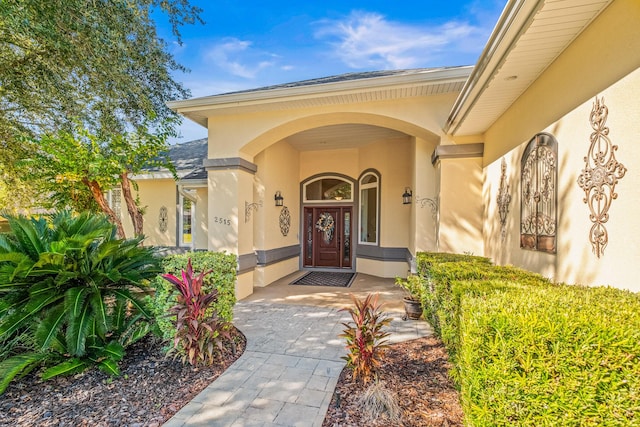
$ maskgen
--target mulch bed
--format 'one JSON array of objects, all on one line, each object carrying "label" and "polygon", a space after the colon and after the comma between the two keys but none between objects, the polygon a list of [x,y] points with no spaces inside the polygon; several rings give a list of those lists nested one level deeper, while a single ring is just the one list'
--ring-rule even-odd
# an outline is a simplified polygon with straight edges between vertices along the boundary
[{"label": "mulch bed", "polygon": [[30,374],[21,379],[15,379],[0,398],[0,426],[90,426],[95,427],[112,426],[147,427],[160,426],[226,370],[242,353],[246,346],[246,338],[234,328],[232,335],[233,340],[227,343],[225,353],[214,366],[196,368],[164,356],[161,342],[156,339],[149,337],[129,347],[121,364],[121,376],[113,378],[96,369],[91,369],[71,377],[58,377],[42,383],[37,374]]},{"label": "mulch bed", "polygon": [[[33,373],[14,381],[0,398],[0,426],[102,426],[157,427],[167,420],[226,370],[244,351],[246,340],[239,331],[234,330],[235,354],[230,342],[223,360],[215,366],[197,369],[164,356],[161,343],[150,337],[130,347],[121,365],[122,376],[113,379],[95,368],[71,377],[58,377],[44,383]],[[366,387],[354,382],[349,369],[343,370],[322,427],[455,426],[463,426],[458,394],[448,376],[449,365],[445,348],[437,338],[428,337],[392,345],[387,352],[384,364],[378,377],[397,398],[402,414],[401,422],[392,422],[384,415],[374,420],[361,410],[358,399]]]},{"label": "mulch bed", "polygon": [[367,386],[354,382],[349,368],[345,368],[341,374],[322,427],[377,426],[381,427],[396,426],[412,427],[443,426],[463,426],[463,415],[459,401],[459,395],[448,375],[450,366],[446,350],[441,342],[436,337],[427,337],[392,345],[387,351],[384,364],[379,371],[378,377],[385,385],[388,391],[395,395],[401,410],[401,421],[393,422],[384,414],[376,419],[372,419],[363,410],[358,400]]}]

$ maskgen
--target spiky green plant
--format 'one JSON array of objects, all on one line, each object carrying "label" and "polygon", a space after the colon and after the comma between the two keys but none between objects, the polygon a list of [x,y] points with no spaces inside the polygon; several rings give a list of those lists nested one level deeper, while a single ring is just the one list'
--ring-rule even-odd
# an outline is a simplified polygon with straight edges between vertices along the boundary
[{"label": "spiky green plant", "polygon": [[88,213],[75,215],[67,210],[53,215],[30,218],[22,216],[5,215],[11,227],[11,232],[0,235],[0,344],[4,345],[4,356],[0,363],[0,371],[8,373],[0,380],[0,394],[13,378],[43,364],[50,367],[42,374],[45,379],[58,375],[75,373],[93,364],[111,374],[119,374],[117,363],[122,357],[126,346],[145,335],[150,330],[147,320],[152,318],[141,299],[148,290],[148,281],[160,272],[159,261],[154,255],[152,249],[140,246],[141,239],[116,239],[116,229],[105,216]]},{"label": "spiky green plant", "polygon": [[353,375],[356,380],[361,379],[365,384],[373,378],[382,361],[382,358],[387,347],[386,338],[390,334],[382,329],[392,321],[381,309],[382,305],[378,303],[379,294],[368,294],[363,301],[350,294],[355,307],[346,308],[340,311],[348,311],[354,323],[342,323],[347,328],[339,336],[346,339],[348,354],[342,358],[347,361],[347,366],[353,369]]},{"label": "spiky green plant", "polygon": [[218,290],[214,289],[207,293],[203,292],[203,284],[204,278],[211,271],[203,271],[199,274],[195,275],[189,258],[186,269],[182,271],[182,279],[170,274],[163,274],[162,277],[175,286],[179,292],[176,305],[171,310],[176,316],[176,332],[173,350],[182,356],[182,360],[195,366],[200,363],[207,364],[212,364],[215,359],[216,351],[223,351],[223,342],[221,337],[230,339],[226,322],[220,321],[216,311],[210,312],[209,307],[218,299]]}]

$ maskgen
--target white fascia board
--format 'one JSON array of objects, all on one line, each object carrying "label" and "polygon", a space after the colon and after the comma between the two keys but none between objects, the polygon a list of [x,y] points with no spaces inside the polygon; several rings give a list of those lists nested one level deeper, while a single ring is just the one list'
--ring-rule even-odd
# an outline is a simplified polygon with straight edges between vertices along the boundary
[{"label": "white fascia board", "polygon": [[455,135],[459,127],[492,80],[494,76],[503,64],[507,56],[514,47],[517,41],[530,25],[536,12],[544,5],[544,0],[510,0],[505,7],[482,53],[479,58],[473,71],[464,86],[450,113],[444,128],[445,133]]},{"label": "white fascia board", "polygon": [[221,109],[233,107],[279,102],[285,102],[291,100],[319,97],[354,92],[416,86],[428,84],[439,84],[444,82],[466,80],[471,73],[473,66],[463,66],[465,67],[444,68],[402,75],[397,75],[367,78],[328,83],[321,83],[301,86],[227,94],[167,102],[167,106],[173,110],[182,114],[202,110]]}]

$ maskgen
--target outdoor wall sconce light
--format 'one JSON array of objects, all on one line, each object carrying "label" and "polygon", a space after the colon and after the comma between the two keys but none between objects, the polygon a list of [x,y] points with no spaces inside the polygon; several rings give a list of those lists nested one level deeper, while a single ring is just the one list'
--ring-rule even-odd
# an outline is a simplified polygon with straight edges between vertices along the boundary
[{"label": "outdoor wall sconce light", "polygon": [[403,204],[408,205],[406,204],[411,204],[412,200],[412,192],[410,188],[406,186],[404,192],[402,196]]},{"label": "outdoor wall sconce light", "polygon": [[276,191],[274,198],[275,200],[275,205],[276,207],[280,207],[283,206],[283,197],[280,191]]}]

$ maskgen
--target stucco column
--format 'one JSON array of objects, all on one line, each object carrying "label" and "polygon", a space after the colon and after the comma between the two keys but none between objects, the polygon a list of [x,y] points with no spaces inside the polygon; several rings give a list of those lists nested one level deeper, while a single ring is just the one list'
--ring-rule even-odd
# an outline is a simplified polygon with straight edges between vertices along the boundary
[{"label": "stucco column", "polygon": [[253,219],[257,211],[263,208],[263,200],[253,200],[253,178],[257,169],[256,165],[239,157],[231,158],[209,159],[205,160],[204,165],[208,172],[208,249],[212,251],[224,251],[238,255],[238,279],[236,287],[236,296],[239,300],[253,293],[253,276],[256,264],[253,240]]},{"label": "stucco column", "polygon": [[430,157],[436,146],[436,142],[427,141],[416,137],[414,143],[413,163],[412,165],[414,177],[412,191],[412,213],[409,233],[410,243],[410,250],[414,256],[418,251],[433,251],[437,250],[436,240],[438,207],[437,189],[436,168],[430,163]]},{"label": "stucco column", "polygon": [[437,166],[439,187],[438,194],[439,207],[438,228],[438,250],[442,252],[483,254],[484,250],[482,229],[483,219],[483,199],[482,195],[483,183],[482,155],[483,149],[483,143],[473,144],[451,145],[438,146],[432,156],[432,163]]}]

